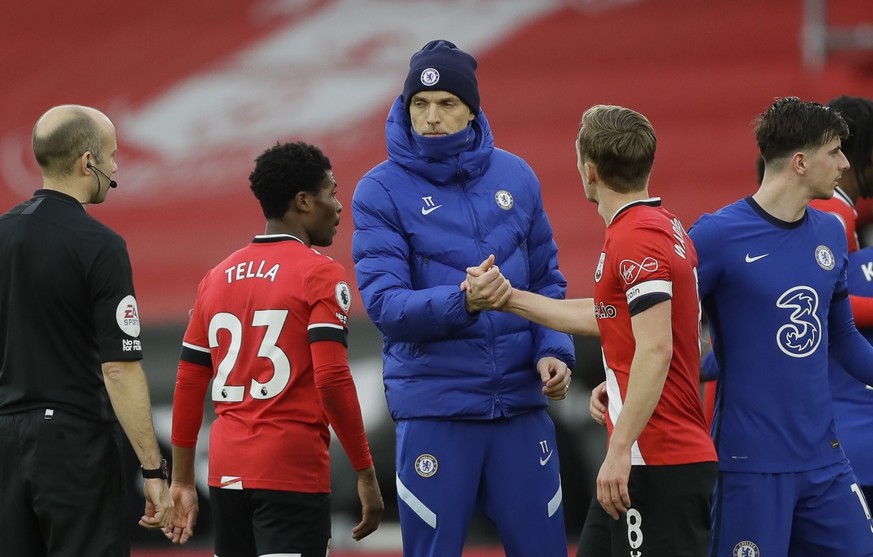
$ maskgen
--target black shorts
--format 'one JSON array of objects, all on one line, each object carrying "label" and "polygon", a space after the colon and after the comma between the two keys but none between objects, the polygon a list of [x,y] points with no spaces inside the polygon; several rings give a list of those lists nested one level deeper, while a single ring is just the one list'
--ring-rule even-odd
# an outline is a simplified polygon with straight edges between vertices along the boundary
[{"label": "black shorts", "polygon": [[717,464],[713,462],[668,466],[632,466],[629,484],[629,493],[632,505],[628,512],[615,521],[604,511],[595,496],[592,500],[579,542],[577,557],[705,557],[710,529],[710,517],[712,494],[717,472]]},{"label": "black shorts", "polygon": [[49,412],[44,409],[0,416],[0,553],[22,557],[121,557],[130,555],[126,517],[126,499],[121,472],[120,431],[117,424],[92,422],[58,410]]},{"label": "black shorts", "polygon": [[274,490],[248,489],[236,490],[210,487],[210,503],[214,523],[215,557],[254,557],[271,554],[298,555],[302,557],[324,557],[329,546],[331,533],[330,495],[323,493],[312,494]]}]

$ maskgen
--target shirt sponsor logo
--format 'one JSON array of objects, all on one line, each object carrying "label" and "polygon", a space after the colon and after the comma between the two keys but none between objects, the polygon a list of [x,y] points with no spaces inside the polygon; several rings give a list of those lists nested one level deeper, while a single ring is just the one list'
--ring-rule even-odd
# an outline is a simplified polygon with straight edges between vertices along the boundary
[{"label": "shirt sponsor logo", "polygon": [[138,337],[140,333],[140,323],[136,299],[131,294],[123,298],[119,303],[116,309],[116,320],[120,330],[130,337]]},{"label": "shirt sponsor logo", "polygon": [[788,322],[780,327],[776,334],[777,344],[781,351],[791,357],[802,358],[812,355],[817,349],[821,341],[823,328],[817,312],[819,305],[818,293],[814,289],[808,286],[796,286],[783,293],[776,302],[777,307],[788,311],[787,317]]},{"label": "shirt sponsor logo", "polygon": [[595,304],[594,311],[595,309],[595,317],[598,319],[608,319],[615,318],[617,314],[617,311],[615,307],[611,305],[606,305],[602,302],[600,302]]},{"label": "shirt sponsor logo", "polygon": [[620,273],[626,284],[633,284],[643,273],[647,274],[656,271],[659,267],[657,260],[651,257],[645,257],[642,262],[637,262],[630,259],[623,260],[620,264]]}]

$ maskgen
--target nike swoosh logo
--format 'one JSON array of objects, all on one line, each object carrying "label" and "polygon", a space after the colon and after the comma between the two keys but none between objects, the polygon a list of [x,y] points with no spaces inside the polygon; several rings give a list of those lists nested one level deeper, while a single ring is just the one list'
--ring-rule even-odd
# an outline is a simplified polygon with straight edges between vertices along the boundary
[{"label": "nike swoosh logo", "polygon": [[423,207],[422,206],[421,213],[423,215],[427,215],[431,213],[442,206],[443,205],[438,205],[427,209]]},{"label": "nike swoosh logo", "polygon": [[759,260],[768,256],[769,254],[770,253],[766,253],[761,255],[755,256],[751,256],[747,253],[745,257],[745,262],[747,263],[751,263]]},{"label": "nike swoosh logo", "polygon": [[539,461],[541,466],[545,466],[549,461],[553,455],[553,451],[550,451],[548,455],[544,457],[541,457]]}]

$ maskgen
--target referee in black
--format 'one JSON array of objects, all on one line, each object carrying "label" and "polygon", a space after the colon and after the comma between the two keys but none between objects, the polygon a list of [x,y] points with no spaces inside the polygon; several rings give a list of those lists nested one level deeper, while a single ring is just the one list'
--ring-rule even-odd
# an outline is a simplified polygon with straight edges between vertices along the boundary
[{"label": "referee in black", "polygon": [[140,525],[150,528],[164,527],[171,517],[173,505],[166,481],[166,469],[154,432],[147,384],[141,365],[140,325],[126,243],[120,236],[86,213],[87,204],[104,202],[116,170],[116,133],[112,122],[100,111],[85,106],[65,105],[52,108],[37,121],[32,136],[33,150],[43,177],[43,186],[32,198],[0,216],[0,554],[19,557],[113,557],[130,555],[125,515],[126,499],[122,478],[119,423],[142,464],[146,505]]}]

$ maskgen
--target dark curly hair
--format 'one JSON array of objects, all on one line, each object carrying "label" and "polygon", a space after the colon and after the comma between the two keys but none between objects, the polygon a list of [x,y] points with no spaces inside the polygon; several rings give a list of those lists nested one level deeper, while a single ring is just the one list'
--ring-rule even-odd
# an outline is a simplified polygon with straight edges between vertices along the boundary
[{"label": "dark curly hair", "polygon": [[865,198],[873,195],[873,184],[867,184],[865,178],[865,172],[873,163],[871,156],[873,152],[873,100],[867,98],[847,96],[843,95],[828,102],[829,107],[839,113],[848,125],[850,132],[849,136],[842,141],[842,149],[850,163],[852,171],[856,178],[860,195]]},{"label": "dark curly hair", "polygon": [[300,141],[291,143],[278,143],[257,157],[255,167],[249,177],[251,190],[260,203],[265,219],[281,219],[289,209],[291,202],[299,192],[305,191],[317,194],[325,178],[325,173],[332,168],[329,160],[318,147]]}]

